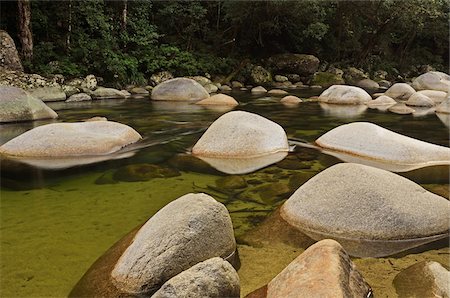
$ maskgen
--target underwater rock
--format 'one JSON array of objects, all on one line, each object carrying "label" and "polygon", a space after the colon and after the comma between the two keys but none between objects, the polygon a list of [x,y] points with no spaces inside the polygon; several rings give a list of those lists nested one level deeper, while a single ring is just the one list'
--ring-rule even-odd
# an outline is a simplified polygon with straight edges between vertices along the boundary
[{"label": "underwater rock", "polygon": [[361,88],[353,86],[341,85],[333,85],[321,93],[319,97],[319,101],[324,103],[335,104],[348,104],[352,105],[359,104],[363,104],[372,100],[372,98],[366,91]]},{"label": "underwater rock", "polygon": [[381,127],[375,124],[366,122],[356,122],[348,124],[342,125],[326,133],[316,140],[316,144],[328,151],[324,153],[335,155],[331,152],[341,152],[345,154],[357,156],[369,159],[375,161],[408,166],[412,168],[416,168],[434,165],[446,165],[450,164],[450,150],[449,148],[425,142],[401,135]]},{"label": "underwater rock", "polygon": [[403,115],[412,114],[416,111],[415,110],[407,106],[403,103],[397,103],[397,104],[392,106],[388,108],[388,112],[389,111],[396,114]]},{"label": "underwater rock", "polygon": [[302,100],[296,96],[289,95],[284,97],[279,101],[282,103],[286,105],[296,105],[302,102]]},{"label": "underwater rock", "polygon": [[216,184],[219,188],[230,189],[239,189],[246,188],[248,184],[244,178],[240,176],[225,176],[227,177],[222,177],[216,180]]},{"label": "underwater rock", "polygon": [[431,242],[448,237],[449,225],[448,210],[450,206],[449,201],[444,198],[427,191],[415,183],[396,174],[383,170],[362,165],[349,163],[335,165],[321,172],[300,187],[284,204],[281,209],[281,216],[290,224],[316,240],[328,238],[338,240],[350,255],[361,257],[377,257],[386,256]]},{"label": "underwater rock", "polygon": [[273,203],[284,196],[285,195],[287,195],[292,191],[286,183],[278,182],[274,182],[269,184],[258,186],[254,191],[259,194],[260,197],[264,202]]},{"label": "underwater rock", "polygon": [[431,99],[437,104],[442,102],[447,99],[450,98],[447,92],[442,91],[430,90],[422,90],[417,92],[418,94],[422,94],[425,95]]},{"label": "underwater rock", "polygon": [[178,170],[172,168],[164,167],[152,164],[132,164],[121,168],[116,171],[113,176],[114,180],[119,181],[133,182],[140,181],[146,181],[150,180],[154,178],[167,178],[179,176],[181,175]]},{"label": "underwater rock", "polygon": [[284,297],[371,297],[371,289],[346,252],[338,242],[330,239],[326,239],[312,245],[294,260],[280,273],[274,278],[264,287],[250,294],[245,298],[254,298],[265,297],[269,298]]},{"label": "underwater rock", "polygon": [[202,157],[231,158],[249,158],[281,152],[288,152],[289,146],[286,134],[283,128],[276,123],[256,114],[242,111],[235,111],[224,114],[211,124],[211,125],[192,148],[192,153],[197,156]]},{"label": "underwater rock", "polygon": [[430,98],[424,94],[417,92],[413,94],[412,94],[406,102],[405,104],[409,106],[427,107],[431,107],[435,105],[435,102]]},{"label": "underwater rock", "polygon": [[94,121],[90,122],[64,123],[56,123],[39,126],[28,131],[0,146],[0,154],[13,157],[74,157],[106,155],[115,152],[128,145],[138,141],[142,138],[135,130],[128,126],[120,123],[109,121]]},{"label": "underwater rock", "polygon": [[111,273],[113,281],[117,288],[125,292],[135,294],[151,294],[158,290],[166,281],[185,270],[198,263],[213,257],[229,258],[235,253],[236,247],[231,219],[226,208],[211,197],[205,194],[191,194],[183,196],[168,204],[147,221],[137,233],[132,242],[121,256]]},{"label": "underwater rock", "polygon": [[450,76],[446,73],[435,71],[431,71],[417,77],[413,82],[412,85],[416,90],[434,90],[448,92],[450,91]]},{"label": "underwater rock", "polygon": [[125,98],[128,96],[127,95],[123,93],[123,92],[113,88],[108,88],[100,87],[93,91],[91,95],[93,99],[110,99],[121,98]]},{"label": "underwater rock", "polygon": [[172,157],[168,162],[170,166],[177,169],[181,171],[189,172],[193,172],[209,174],[217,175],[221,173],[211,166],[206,162],[190,154],[179,154]]},{"label": "underwater rock", "polygon": [[25,121],[43,119],[52,119],[58,117],[57,113],[40,100],[34,97],[25,91],[19,88],[7,86],[0,86],[0,123],[11,122]]},{"label": "underwater rock", "polygon": [[224,94],[217,94],[210,97],[197,102],[196,103],[196,104],[201,105],[219,105],[232,106],[236,106],[240,104],[232,97],[228,95]]},{"label": "underwater rock", "polygon": [[386,106],[389,107],[394,105],[398,103],[393,99],[391,97],[384,95],[382,95],[369,102],[366,102],[366,105],[370,108],[377,108]]},{"label": "underwater rock", "polygon": [[345,119],[354,118],[359,116],[364,113],[367,109],[367,106],[363,104],[353,105],[347,105],[331,104],[320,102],[319,105],[326,115],[329,115],[338,118]]},{"label": "underwater rock", "polygon": [[296,155],[288,155],[286,158],[276,164],[276,166],[283,169],[292,170],[296,170],[307,169],[311,168],[311,165],[302,161],[298,159]]},{"label": "underwater rock", "polygon": [[410,96],[416,92],[411,86],[405,83],[397,83],[393,85],[383,94],[390,97],[394,99],[403,100],[407,100]]},{"label": "underwater rock", "polygon": [[419,298],[424,297],[450,297],[450,272],[444,268],[441,264],[433,261],[422,261],[411,266],[400,272],[394,279],[393,283],[396,289],[397,294],[401,297],[415,297]]},{"label": "underwater rock", "polygon": [[152,298],[201,297],[207,298],[240,297],[240,289],[239,276],[233,267],[226,261],[219,257],[215,257],[199,263],[168,280],[152,297]]},{"label": "underwater rock", "polygon": [[163,82],[157,85],[153,90],[151,96],[151,100],[181,101],[201,100],[209,97],[209,94],[205,88],[200,84],[193,79],[185,78],[175,78]]}]

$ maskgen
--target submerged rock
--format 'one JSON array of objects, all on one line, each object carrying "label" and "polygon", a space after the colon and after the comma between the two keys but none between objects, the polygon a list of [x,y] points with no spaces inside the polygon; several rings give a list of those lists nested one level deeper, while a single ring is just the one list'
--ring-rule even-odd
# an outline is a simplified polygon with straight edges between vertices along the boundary
[{"label": "submerged rock", "polygon": [[256,114],[242,111],[233,111],[225,114],[220,117],[211,125],[194,146],[192,149],[193,154],[200,157],[241,158],[248,158],[280,152],[287,152],[289,148],[287,137],[283,128],[276,123]]},{"label": "submerged rock", "polygon": [[416,90],[436,90],[440,91],[449,92],[450,90],[450,76],[446,73],[434,71],[430,71],[417,77],[413,82],[412,85]]},{"label": "submerged rock", "polygon": [[372,100],[372,97],[364,90],[358,87],[342,85],[333,85],[321,93],[319,97],[319,101],[322,102],[332,104],[363,104]]},{"label": "submerged rock", "polygon": [[13,157],[64,157],[106,155],[117,151],[124,147],[141,139],[141,136],[135,130],[128,126],[120,123],[108,121],[95,121],[91,122],[65,123],[56,123],[39,126],[28,131],[0,146],[0,154]]},{"label": "submerged rock", "polygon": [[424,297],[450,297],[450,272],[444,268],[441,264],[433,261],[422,261],[411,266],[399,273],[394,279],[393,283],[396,289],[397,294],[401,297],[415,297],[419,298]]},{"label": "submerged rock", "polygon": [[416,92],[411,86],[405,83],[397,83],[393,85],[385,92],[385,95],[390,97],[394,99],[403,100],[407,100],[410,96]]},{"label": "submerged rock", "polygon": [[217,94],[210,97],[197,102],[196,103],[196,104],[201,105],[219,105],[232,106],[236,106],[240,104],[232,97],[228,95],[224,94]]},{"label": "submerged rock", "polygon": [[348,119],[358,117],[366,111],[368,107],[367,106],[362,104],[356,105],[347,105],[331,104],[320,102],[319,105],[326,115],[329,115],[333,117],[344,119]]},{"label": "submerged rock", "polygon": [[288,223],[297,228],[316,240],[331,238],[340,242],[351,255],[363,257],[377,257],[389,255],[447,237],[449,229],[448,209],[450,204],[446,199],[429,192],[413,182],[396,174],[383,170],[362,165],[349,163],[335,165],[318,174],[304,184],[286,201],[281,210],[281,215]]},{"label": "submerged rock", "polygon": [[28,91],[31,95],[45,102],[62,101],[66,100],[66,95],[62,88],[58,86],[47,86],[49,87],[45,87],[30,89]]},{"label": "submerged rock", "polygon": [[163,82],[157,85],[153,90],[151,96],[152,100],[182,101],[201,100],[209,97],[209,94],[203,86],[194,80],[187,78],[175,78]]},{"label": "submerged rock", "polygon": [[225,176],[227,177],[222,177],[216,180],[216,185],[221,188],[228,189],[239,189],[246,188],[248,184],[244,178],[240,176]]},{"label": "submerged rock", "polygon": [[219,257],[215,257],[199,263],[168,280],[152,297],[152,298],[201,297],[207,298],[240,297],[240,291],[239,276],[233,267],[226,261]]},{"label": "submerged rock", "polygon": [[114,173],[114,179],[120,181],[134,182],[137,181],[146,181],[150,180],[154,178],[168,178],[182,175],[176,169],[165,167],[160,166],[152,164],[132,164],[119,169]]},{"label": "submerged rock", "polygon": [[171,278],[198,263],[213,257],[229,257],[234,254],[236,247],[231,219],[226,208],[211,197],[205,194],[187,194],[168,204],[147,221],[135,236],[133,241],[123,253],[111,273],[114,284],[122,291],[135,294],[152,294]]},{"label": "submerged rock", "polygon": [[0,123],[11,122],[25,121],[43,119],[50,119],[59,117],[56,112],[55,112],[40,100],[34,97],[25,91],[19,88],[6,86],[0,86]]},{"label": "submerged rock", "polygon": [[427,107],[431,107],[435,105],[435,102],[427,96],[424,94],[423,94],[416,92],[410,96],[408,100],[405,104],[409,106]]},{"label": "submerged rock", "polygon": [[348,255],[339,243],[330,239],[326,239],[312,245],[293,261],[264,287],[246,296],[246,298],[273,297],[273,298],[280,297],[370,297],[371,293],[371,289]]},{"label": "submerged rock", "polygon": [[450,164],[450,148],[432,144],[401,135],[371,123],[365,122],[355,122],[348,124],[342,125],[326,133],[316,140],[316,144],[323,148],[333,151],[342,152],[349,154],[366,158],[372,160],[388,163],[420,167],[435,165],[446,165]]}]

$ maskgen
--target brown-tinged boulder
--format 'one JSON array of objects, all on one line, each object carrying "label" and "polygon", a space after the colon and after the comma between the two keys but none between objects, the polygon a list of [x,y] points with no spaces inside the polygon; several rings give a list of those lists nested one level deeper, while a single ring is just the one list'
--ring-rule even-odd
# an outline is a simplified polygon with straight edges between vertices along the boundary
[{"label": "brown-tinged boulder", "polygon": [[23,69],[14,41],[8,33],[4,30],[0,30],[0,68],[7,70],[23,72]]},{"label": "brown-tinged boulder", "polygon": [[288,53],[284,54],[280,54],[270,57],[268,61],[273,70],[279,73],[289,73],[301,75],[310,75],[315,73],[318,69],[320,62],[318,58],[312,55],[302,54],[295,54]]},{"label": "brown-tinged boulder", "polygon": [[289,95],[284,97],[279,101],[282,103],[288,105],[294,105],[298,104],[302,102],[302,100],[296,96]]}]

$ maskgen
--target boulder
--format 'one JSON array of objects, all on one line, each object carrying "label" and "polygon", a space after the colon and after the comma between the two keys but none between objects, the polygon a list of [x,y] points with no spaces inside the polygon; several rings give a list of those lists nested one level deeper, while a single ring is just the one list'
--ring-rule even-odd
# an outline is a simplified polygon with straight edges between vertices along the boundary
[{"label": "boulder", "polygon": [[188,77],[199,83],[200,85],[205,86],[209,84],[212,84],[211,80],[203,76],[195,76],[191,77]]},{"label": "boulder", "polygon": [[275,75],[275,81],[278,82],[286,82],[290,80],[285,76],[279,75]]},{"label": "boulder", "polygon": [[228,95],[224,94],[217,94],[210,97],[197,102],[196,103],[196,104],[201,105],[217,105],[236,106],[240,104],[232,97]]},{"label": "boulder", "polygon": [[351,84],[355,84],[359,81],[364,80],[362,79],[367,79],[368,77],[363,71],[354,67],[350,67],[344,70],[344,78],[347,83]]},{"label": "boulder", "polygon": [[412,94],[416,92],[411,86],[405,83],[397,83],[393,85],[385,92],[385,95],[390,97],[394,99],[403,100],[407,100]]},{"label": "boulder", "polygon": [[144,88],[140,87],[133,87],[135,88],[131,88],[130,92],[131,94],[140,95],[149,95],[149,91]]},{"label": "boulder", "polygon": [[376,81],[386,80],[388,75],[388,73],[386,71],[382,70],[378,70],[376,71],[375,71],[373,76]]},{"label": "boulder", "polygon": [[371,289],[346,252],[339,243],[331,239],[327,239],[316,243],[311,246],[295,259],[280,273],[268,283],[268,285],[250,294],[245,298],[268,297],[266,298],[287,297],[371,297]]},{"label": "boulder", "polygon": [[220,257],[224,258],[232,256],[236,250],[236,246],[231,219],[225,206],[205,194],[188,194],[173,201],[160,210],[144,224],[116,263],[111,273],[112,280],[116,287],[123,292],[140,295],[152,294],[171,278],[198,263],[214,257]]},{"label": "boulder", "polygon": [[379,257],[394,254],[420,245],[447,237],[449,230],[449,223],[448,210],[450,206],[450,202],[444,198],[427,191],[417,184],[405,178],[391,172],[359,164],[349,163],[341,163],[326,169],[309,180],[298,189],[284,204],[281,209],[281,216],[291,225],[316,240],[331,238],[337,240],[346,250],[351,255],[361,257]]},{"label": "boulder", "polygon": [[335,74],[328,72],[316,72],[313,77],[311,81],[311,85],[318,85],[327,88],[333,85],[341,85],[345,84],[345,82],[341,75]]},{"label": "boulder", "polygon": [[321,93],[319,97],[319,101],[321,102],[333,104],[363,104],[372,100],[372,97],[364,90],[358,87],[343,85],[333,85]]},{"label": "boulder", "polygon": [[73,102],[88,101],[92,100],[91,96],[85,93],[77,93],[79,94],[74,94],[69,97],[66,101],[67,102]]},{"label": "boulder", "polygon": [[417,92],[413,94],[412,94],[408,100],[405,104],[409,106],[426,107],[431,107],[435,105],[435,102],[427,96],[424,94],[422,94]]},{"label": "boulder", "polygon": [[288,94],[288,92],[283,90],[277,89],[272,89],[268,91],[267,94],[273,96],[284,96]]},{"label": "boulder", "polygon": [[197,156],[208,157],[233,158],[247,158],[260,156],[280,152],[287,152],[289,148],[287,137],[283,128],[276,123],[256,114],[242,111],[234,111],[224,114],[215,121],[211,125],[197,142],[192,149],[192,153]]},{"label": "boulder", "polygon": [[210,93],[214,93],[218,91],[218,87],[216,85],[212,84],[208,84],[204,86],[205,90],[209,93],[212,94]]},{"label": "boulder", "polygon": [[230,86],[226,85],[222,85],[218,88],[220,91],[227,92],[232,91],[232,88]]},{"label": "boulder", "polygon": [[391,106],[397,104],[397,102],[393,99],[391,97],[384,95],[382,95],[371,101],[366,102],[365,104],[370,108],[376,108],[382,106]]},{"label": "boulder", "polygon": [[340,69],[335,67],[336,66],[330,66],[326,72],[329,73],[334,74],[338,76],[342,77],[344,73],[344,71]]},{"label": "boulder", "polygon": [[450,76],[446,73],[434,71],[430,71],[417,77],[413,82],[412,85],[416,90],[434,90],[446,92],[450,92]]},{"label": "boulder", "polygon": [[126,96],[123,92],[113,88],[108,88],[100,87],[93,91],[91,95],[93,99],[99,99],[97,100],[104,99],[111,99],[122,98],[126,98]]},{"label": "boulder", "polygon": [[23,69],[14,41],[6,31],[0,29],[0,69],[22,72]]},{"label": "boulder", "polygon": [[70,98],[69,97],[80,92],[80,89],[76,87],[67,85],[63,85],[61,86],[63,91],[66,95],[66,98]]},{"label": "boulder", "polygon": [[97,83],[98,83],[96,78],[94,75],[90,74],[91,75],[86,76],[84,80],[81,83],[81,87],[84,91],[84,89],[91,90],[91,91],[97,88]]},{"label": "boulder", "polygon": [[363,79],[357,82],[356,81],[356,86],[366,89],[379,89],[380,87],[380,85],[376,82],[370,79]]},{"label": "boulder", "polygon": [[415,110],[407,106],[403,103],[398,103],[388,108],[388,112],[389,111],[396,114],[403,115],[412,114],[416,111]]},{"label": "boulder", "polygon": [[291,73],[306,76],[315,73],[318,69],[320,62],[318,58],[312,55],[300,54],[295,54],[287,53],[285,54],[280,54],[270,57],[268,61],[273,70],[279,73]]},{"label": "boulder", "polygon": [[77,156],[86,156],[105,155],[115,152],[132,143],[139,141],[141,137],[135,130],[128,126],[120,123],[108,121],[96,121],[92,122],[62,123],[54,123],[40,126],[32,129],[20,135],[6,143],[0,146],[0,154],[15,157],[54,157]]},{"label": "boulder", "polygon": [[315,141],[317,145],[328,150],[342,152],[358,156],[381,161],[389,163],[422,166],[450,164],[450,149],[446,147],[435,145],[408,137],[383,128],[375,124],[366,122],[356,122],[339,126],[324,134]]},{"label": "boulder", "polygon": [[271,82],[272,81],[272,77],[270,72],[261,66],[256,66],[252,68],[250,74],[250,81],[255,84],[259,85],[260,84],[267,84]]},{"label": "boulder", "polygon": [[35,98],[25,91],[19,88],[6,86],[0,86],[0,123],[45,119],[50,119],[57,118],[58,115],[44,103],[40,100]]},{"label": "boulder", "polygon": [[28,91],[31,95],[43,101],[43,102],[62,101],[66,100],[66,95],[65,93],[60,86],[47,86],[49,87],[45,87],[30,89]]},{"label": "boulder", "polygon": [[417,93],[425,95],[434,101],[434,103],[440,103],[447,99],[448,98],[450,98],[448,93],[447,92],[432,90],[420,90],[422,91],[418,91]]},{"label": "boulder", "polygon": [[243,88],[244,86],[241,82],[237,81],[233,81],[231,82],[232,88]]},{"label": "boulder", "polygon": [[260,86],[256,86],[258,87],[254,87],[251,89],[251,93],[267,93],[267,91],[264,87]]},{"label": "boulder", "polygon": [[450,297],[450,272],[440,264],[434,261],[422,261],[407,268],[400,272],[394,279],[393,283],[396,289],[396,291],[399,297],[415,297],[419,298],[424,297]]},{"label": "boulder", "polygon": [[172,74],[170,72],[166,71],[162,71],[154,74],[150,77],[151,84],[152,82],[155,86],[163,82],[174,78]]},{"label": "boulder", "polygon": [[392,84],[391,83],[390,81],[384,80],[380,80],[379,82],[378,80],[379,87],[382,88],[386,88],[386,89],[390,88]]},{"label": "boulder", "polygon": [[439,105],[436,107],[435,112],[438,113],[446,114],[450,114],[450,99],[447,99],[447,100],[443,102]]},{"label": "boulder", "polygon": [[301,82],[301,79],[300,75],[296,74],[286,74],[286,77],[290,82],[295,83]]},{"label": "boulder", "polygon": [[197,82],[191,79],[187,78],[175,78],[163,82],[157,85],[153,90],[151,96],[152,100],[180,101],[201,100],[209,97],[209,94],[204,87]]},{"label": "boulder", "polygon": [[295,96],[289,95],[284,97],[280,100],[281,103],[286,104],[288,105],[301,103],[302,101],[301,99]]},{"label": "boulder", "polygon": [[168,280],[151,298],[200,297],[209,298],[236,297],[240,297],[240,289],[239,276],[233,267],[226,261],[219,257],[215,257],[199,263]]},{"label": "boulder", "polygon": [[119,91],[121,95],[125,98],[127,98],[131,96],[131,93],[126,90],[121,90]]}]

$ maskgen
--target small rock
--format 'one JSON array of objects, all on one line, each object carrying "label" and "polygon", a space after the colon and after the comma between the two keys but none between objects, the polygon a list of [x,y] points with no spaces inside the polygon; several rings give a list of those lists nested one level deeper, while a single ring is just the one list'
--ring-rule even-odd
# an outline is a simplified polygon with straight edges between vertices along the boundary
[{"label": "small rock", "polygon": [[232,91],[232,88],[230,86],[226,85],[221,85],[219,88],[220,91],[227,92]]},{"label": "small rock", "polygon": [[380,80],[379,82],[378,80],[379,87],[384,88],[390,88],[392,84],[390,84],[392,83],[386,80]]},{"label": "small rock", "polygon": [[273,89],[269,91],[268,90],[267,94],[273,96],[283,96],[288,94],[289,93],[283,90],[277,89]]},{"label": "small rock", "polygon": [[81,91],[76,87],[67,85],[63,85],[61,86],[63,91],[66,95],[67,99],[68,98],[73,95],[78,93]]},{"label": "small rock", "polygon": [[302,102],[303,101],[299,98],[295,96],[294,96],[291,95],[283,97],[280,101],[281,103],[289,105],[292,104],[298,104]]},{"label": "small rock", "polygon": [[344,74],[344,78],[347,83],[351,84],[355,84],[359,81],[364,80],[362,79],[367,79],[368,77],[363,71],[354,67],[350,67],[350,68],[345,69]]},{"label": "small rock", "polygon": [[407,100],[412,94],[416,92],[411,86],[405,83],[397,83],[393,85],[385,92],[385,95],[398,100]]},{"label": "small rock", "polygon": [[97,80],[95,76],[91,74],[91,75],[86,76],[86,77],[81,84],[81,88],[91,90],[91,91],[95,89],[96,89],[97,85]]},{"label": "small rock", "polygon": [[275,75],[275,81],[278,82],[285,82],[290,80],[285,76],[279,75]]},{"label": "small rock", "polygon": [[382,95],[373,100],[365,103],[369,108],[376,108],[382,106],[392,106],[398,103],[393,99],[388,96]]},{"label": "small rock", "polygon": [[65,101],[68,102],[74,102],[87,101],[92,100],[91,96],[85,93],[79,93],[77,94],[72,95]]},{"label": "small rock", "polygon": [[154,74],[150,77],[150,81],[155,85],[157,85],[163,82],[174,78],[172,74],[170,72],[166,71],[162,71]]},{"label": "small rock", "polygon": [[413,94],[412,94],[408,100],[405,104],[409,106],[426,107],[431,107],[435,105],[434,101],[427,96],[423,94],[417,92]]},{"label": "small rock", "polygon": [[240,104],[232,97],[225,94],[217,94],[210,97],[197,102],[196,103],[196,104],[201,105],[217,105],[236,106]]},{"label": "small rock", "polygon": [[211,94],[212,93],[214,93],[218,91],[218,87],[216,85],[212,84],[208,84],[203,87],[207,90],[207,92]]},{"label": "small rock", "polygon": [[261,66],[256,66],[254,67],[253,67],[250,74],[250,78],[251,82],[258,85],[263,84],[267,84],[271,82],[272,81],[272,77],[270,72]]},{"label": "small rock", "polygon": [[97,89],[93,91],[91,95],[93,99],[99,99],[97,100],[104,99],[109,99],[122,98],[126,98],[126,95],[117,89],[111,88],[98,87]]},{"label": "small rock", "polygon": [[449,114],[450,114],[450,99],[447,99],[447,100],[443,102],[439,105],[436,108],[436,113]]},{"label": "small rock", "polygon": [[140,87],[136,87],[132,88],[129,92],[132,94],[141,95],[148,95],[149,93],[149,91],[144,88]]},{"label": "small rock", "polygon": [[187,78],[175,78],[163,82],[156,86],[153,90],[151,96],[152,100],[180,101],[201,100],[209,97],[209,94],[203,86],[197,82],[191,79]]},{"label": "small rock", "polygon": [[440,103],[444,101],[449,98],[450,98],[448,93],[447,92],[432,90],[420,90],[422,91],[418,91],[417,93],[425,95],[434,101],[434,103]]},{"label": "small rock", "polygon": [[232,88],[241,88],[245,86],[241,83],[242,82],[237,81],[232,81],[231,86],[232,84]]},{"label": "small rock", "polygon": [[251,89],[252,94],[253,93],[267,93],[267,91],[264,87],[260,86],[258,86]]},{"label": "small rock", "polygon": [[379,83],[376,82],[370,79],[362,79],[356,83],[356,86],[366,89],[379,89],[380,87]]},{"label": "small rock", "polygon": [[227,177],[223,177],[216,180],[216,185],[221,188],[234,190],[232,189],[240,189],[245,188],[247,187],[247,183],[245,179],[243,177],[239,176],[225,176]]},{"label": "small rock", "polygon": [[315,73],[311,81],[311,85],[319,85],[324,87],[327,88],[334,85],[341,85],[345,84],[345,82],[341,75],[334,74],[329,72],[319,72]]}]

